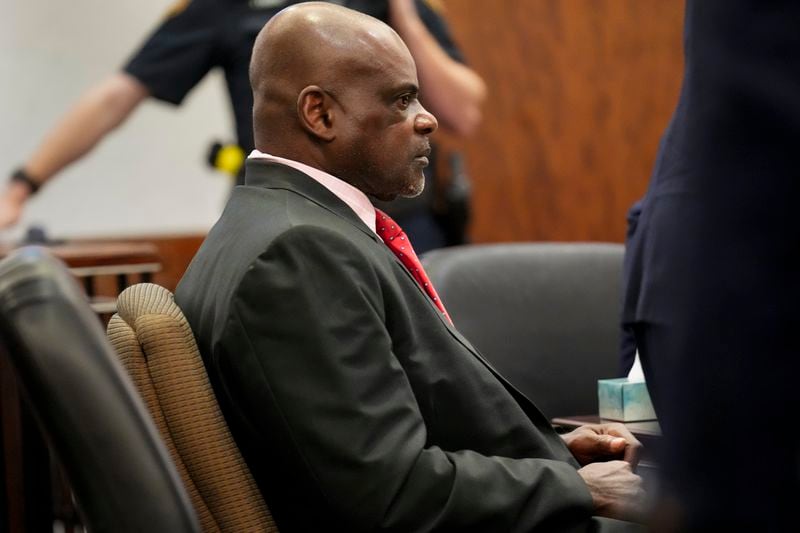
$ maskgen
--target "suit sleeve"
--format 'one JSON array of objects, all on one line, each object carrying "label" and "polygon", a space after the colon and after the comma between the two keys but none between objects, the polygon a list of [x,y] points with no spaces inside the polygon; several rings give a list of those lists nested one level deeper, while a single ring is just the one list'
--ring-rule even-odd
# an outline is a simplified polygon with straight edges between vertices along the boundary
[{"label": "suit sleeve", "polygon": [[414,532],[433,531],[530,531],[541,526],[560,531],[582,531],[592,527],[592,498],[573,466],[553,460],[488,457],[469,450],[445,450],[427,444],[426,429],[405,370],[392,351],[393,340],[386,330],[380,278],[372,261],[350,241],[331,231],[315,227],[297,227],[283,234],[254,263],[240,284],[231,321],[241,353],[236,355],[254,360],[237,376],[239,366],[229,368],[224,376],[225,387],[244,411],[250,413],[249,425],[283,443],[277,459],[288,464],[293,484],[301,485],[311,508],[317,505],[329,509],[337,530]]}]

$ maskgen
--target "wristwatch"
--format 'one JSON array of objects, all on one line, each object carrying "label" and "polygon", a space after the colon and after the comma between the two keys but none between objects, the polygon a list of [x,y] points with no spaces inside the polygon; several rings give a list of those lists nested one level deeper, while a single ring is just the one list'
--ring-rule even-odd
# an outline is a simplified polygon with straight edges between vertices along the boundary
[{"label": "wristwatch", "polygon": [[10,181],[15,182],[24,183],[29,189],[31,195],[35,194],[39,189],[41,185],[31,178],[31,176],[23,169],[25,168],[20,167],[14,171],[10,178]]}]

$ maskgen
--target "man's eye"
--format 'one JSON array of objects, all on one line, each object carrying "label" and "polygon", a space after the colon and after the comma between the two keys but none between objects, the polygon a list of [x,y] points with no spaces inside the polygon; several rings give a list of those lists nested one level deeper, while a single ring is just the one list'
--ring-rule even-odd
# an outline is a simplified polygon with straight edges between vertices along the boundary
[{"label": "man's eye", "polygon": [[412,101],[412,99],[411,95],[404,95],[399,98],[398,103],[401,108],[404,109],[408,108]]}]

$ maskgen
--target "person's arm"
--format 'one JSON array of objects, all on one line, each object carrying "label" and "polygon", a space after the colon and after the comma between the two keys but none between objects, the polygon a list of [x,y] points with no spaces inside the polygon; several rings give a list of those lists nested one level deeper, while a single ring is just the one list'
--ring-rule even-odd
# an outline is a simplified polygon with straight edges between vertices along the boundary
[{"label": "person's arm", "polygon": [[424,104],[437,118],[441,126],[458,135],[467,136],[476,129],[482,119],[481,106],[486,97],[486,85],[478,74],[468,67],[451,58],[428,30],[420,17],[413,0],[389,0],[389,23],[404,40],[415,60],[424,97]]},{"label": "person's arm", "polygon": [[[87,91],[45,137],[40,145],[23,166],[24,171],[34,183],[41,186],[68,165],[86,154],[110,132],[123,122],[131,113],[149,94],[148,89],[134,77],[123,72],[113,75]],[[32,194],[31,187],[22,181],[12,179],[0,196],[0,228],[12,225],[19,219],[24,203]]]}]

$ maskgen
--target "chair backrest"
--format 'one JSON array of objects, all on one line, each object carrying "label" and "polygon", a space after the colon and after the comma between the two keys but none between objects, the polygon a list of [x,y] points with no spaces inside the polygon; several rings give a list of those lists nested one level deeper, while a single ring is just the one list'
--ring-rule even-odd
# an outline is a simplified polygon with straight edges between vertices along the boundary
[{"label": "chair backrest", "polygon": [[621,271],[624,246],[615,244],[585,243],[517,243],[510,244],[472,245],[442,249],[425,254],[422,259],[425,269],[457,327],[493,365],[524,393],[549,417],[598,413],[596,379],[614,377],[618,370],[620,294]]},{"label": "chair backrest", "polygon": [[205,531],[242,531],[277,532],[277,528],[250,472],[233,440],[216,400],[189,324],[168,290],[155,284],[143,283],[129,287],[119,295],[117,303],[118,312],[109,322],[107,334],[145,401],[178,469]]},{"label": "chair backrest", "polygon": [[185,490],[151,419],[105,336],[98,317],[92,312],[85,296],[65,266],[40,248],[25,248],[0,261],[0,339],[5,346],[30,405],[55,454],[63,465],[72,486],[82,517],[90,531],[127,532],[156,531],[197,532],[200,527]]}]

